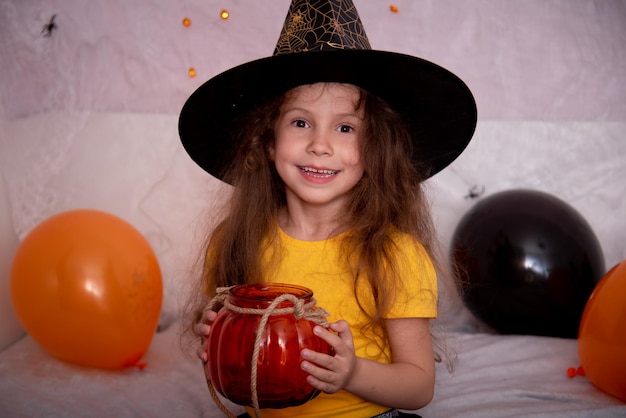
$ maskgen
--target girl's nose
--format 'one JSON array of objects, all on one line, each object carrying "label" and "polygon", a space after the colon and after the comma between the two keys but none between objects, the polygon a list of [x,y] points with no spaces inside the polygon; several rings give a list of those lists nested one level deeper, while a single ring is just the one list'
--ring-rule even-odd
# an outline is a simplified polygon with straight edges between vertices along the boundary
[{"label": "girl's nose", "polygon": [[327,133],[317,130],[312,133],[311,139],[307,147],[307,151],[313,153],[317,155],[332,155],[332,148],[329,136]]}]

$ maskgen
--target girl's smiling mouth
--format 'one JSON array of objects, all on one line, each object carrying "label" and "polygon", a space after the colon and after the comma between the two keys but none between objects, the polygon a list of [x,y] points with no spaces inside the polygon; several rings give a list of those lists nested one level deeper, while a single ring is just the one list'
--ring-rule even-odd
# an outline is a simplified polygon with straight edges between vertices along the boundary
[{"label": "girl's smiling mouth", "polygon": [[305,174],[312,177],[319,178],[327,178],[335,176],[340,170],[321,169],[305,166],[299,166],[299,169]]}]

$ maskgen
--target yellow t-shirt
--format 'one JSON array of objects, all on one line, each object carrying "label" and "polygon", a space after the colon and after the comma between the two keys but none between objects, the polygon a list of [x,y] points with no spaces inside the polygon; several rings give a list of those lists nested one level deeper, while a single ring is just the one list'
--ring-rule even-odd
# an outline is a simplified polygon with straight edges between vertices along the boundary
[{"label": "yellow t-shirt", "polygon": [[[272,243],[265,255],[267,270],[263,272],[266,282],[286,283],[304,286],[312,290],[318,306],[330,312],[329,323],[343,318],[350,324],[357,356],[371,359],[385,363],[390,363],[389,347],[383,352],[362,333],[359,325],[366,320],[356,302],[353,291],[353,280],[340,256],[340,243],[345,234],[323,241],[301,241],[290,237],[279,229],[277,241]],[[437,313],[437,279],[431,260],[421,245],[408,235],[397,233],[393,238],[398,250],[396,255],[400,274],[403,280],[391,309],[385,317],[389,319],[411,317],[434,318]],[[264,418],[281,417],[371,417],[386,411],[391,408],[366,401],[346,391],[340,391],[334,394],[322,393],[312,400],[300,406],[282,409],[265,409],[261,412]],[[280,262],[274,265],[268,261],[272,254],[272,248],[280,248]],[[252,417],[252,410],[248,410]]]}]

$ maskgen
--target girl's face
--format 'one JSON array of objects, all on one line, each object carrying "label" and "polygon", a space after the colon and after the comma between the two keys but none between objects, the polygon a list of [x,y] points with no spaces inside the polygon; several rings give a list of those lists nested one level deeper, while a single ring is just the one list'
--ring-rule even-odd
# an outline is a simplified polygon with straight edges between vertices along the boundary
[{"label": "girl's face", "polygon": [[359,102],[359,90],[351,85],[332,83],[317,83],[310,85],[300,86],[289,92],[286,99],[280,109],[280,114],[275,126],[275,142],[270,154],[278,173],[284,182],[288,204],[313,205],[317,207],[341,208],[350,190],[356,185],[363,175],[364,171],[360,156],[359,149],[363,126],[363,108],[355,108]]}]

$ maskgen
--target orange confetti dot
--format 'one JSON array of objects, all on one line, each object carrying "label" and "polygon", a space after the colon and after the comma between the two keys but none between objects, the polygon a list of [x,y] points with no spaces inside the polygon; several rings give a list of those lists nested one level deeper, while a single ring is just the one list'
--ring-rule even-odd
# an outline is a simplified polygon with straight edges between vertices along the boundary
[{"label": "orange confetti dot", "polygon": [[229,12],[225,9],[221,11],[221,17],[223,20],[227,20],[229,17]]},{"label": "orange confetti dot", "polygon": [[182,22],[183,26],[188,27],[191,25],[191,20],[188,18],[184,18]]},{"label": "orange confetti dot", "polygon": [[190,78],[194,78],[196,76],[196,72],[194,67],[190,67],[188,71],[188,74]]},{"label": "orange confetti dot", "polygon": [[390,10],[394,13],[398,13],[399,10],[397,6],[393,5],[390,5]]}]

